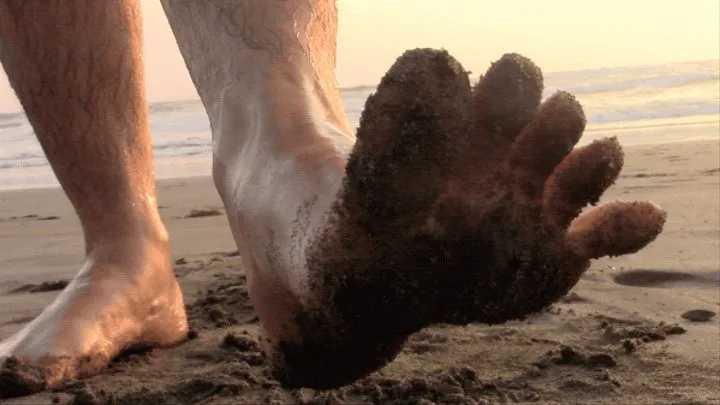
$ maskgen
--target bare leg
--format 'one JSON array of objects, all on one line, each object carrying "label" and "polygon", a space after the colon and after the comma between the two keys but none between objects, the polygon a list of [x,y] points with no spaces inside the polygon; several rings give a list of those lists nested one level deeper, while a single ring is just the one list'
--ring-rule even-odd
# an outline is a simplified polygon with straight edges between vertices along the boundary
[{"label": "bare leg", "polygon": [[[214,180],[227,209],[231,228],[247,268],[250,294],[268,337],[273,345],[283,336],[295,336],[293,317],[309,300],[305,252],[310,237],[323,222],[341,184],[346,157],[354,143],[341,102],[335,75],[335,44],[337,13],[334,0],[296,0],[276,2],[261,0],[213,0],[201,2],[178,0],[161,0],[195,86],[209,114],[214,146]],[[300,230],[291,226],[291,222],[298,222]]]},{"label": "bare leg", "polygon": [[0,344],[0,360],[12,356],[45,367],[48,386],[96,372],[121,351],[136,344],[167,345],[178,343],[186,337],[187,326],[182,295],[173,274],[168,250],[168,236],[157,210],[154,170],[143,80],[140,5],[138,0],[97,1],[91,0],[0,0],[0,59],[59,181],[79,216],[86,242],[86,261],[73,281],[41,315],[16,334]]},{"label": "bare leg", "polygon": [[561,93],[540,107],[542,75],[530,61],[510,54],[494,65],[478,87],[471,90],[465,70],[445,52],[429,50],[408,51],[388,72],[375,95],[367,101],[357,140],[348,134],[333,73],[337,11],[333,0],[213,0],[203,1],[163,0],[163,5],[191,75],[209,115],[213,133],[215,183],[227,209],[231,228],[246,265],[250,296],[262,323],[266,351],[271,357],[277,377],[289,385],[327,388],[345,383],[372,371],[394,358],[408,334],[434,322],[503,322],[542,308],[572,288],[593,257],[632,253],[651,241],[661,231],[665,213],[650,203],[610,205],[568,226],[587,203],[593,203],[614,180],[623,162],[618,143],[608,139],[569,154],[585,128],[582,108],[569,96]]}]

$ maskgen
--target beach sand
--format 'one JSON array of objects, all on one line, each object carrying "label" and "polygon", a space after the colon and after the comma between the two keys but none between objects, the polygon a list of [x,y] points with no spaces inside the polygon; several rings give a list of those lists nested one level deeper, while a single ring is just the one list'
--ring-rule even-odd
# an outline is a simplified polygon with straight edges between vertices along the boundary
[{"label": "beach sand", "polygon": [[[654,200],[669,212],[665,231],[649,247],[634,255],[596,261],[574,290],[564,300],[525,320],[489,327],[475,323],[466,327],[434,326],[413,335],[397,360],[371,376],[341,389],[325,392],[282,389],[268,374],[255,340],[258,321],[247,301],[243,270],[220,201],[209,176],[165,181],[158,184],[160,209],[171,236],[176,272],[184,291],[194,339],[179,347],[125,355],[99,375],[54,391],[0,402],[10,404],[72,403],[165,404],[309,403],[320,404],[365,403],[426,403],[481,404],[494,403],[633,404],[720,404],[720,331],[718,315],[705,322],[692,322],[681,315],[692,310],[720,311],[720,158],[718,141],[627,146],[625,168],[618,182],[603,199]],[[79,268],[83,258],[83,239],[73,210],[59,188],[0,192],[0,339],[8,337],[40,312]],[[186,217],[193,210],[208,210],[214,215]]]}]

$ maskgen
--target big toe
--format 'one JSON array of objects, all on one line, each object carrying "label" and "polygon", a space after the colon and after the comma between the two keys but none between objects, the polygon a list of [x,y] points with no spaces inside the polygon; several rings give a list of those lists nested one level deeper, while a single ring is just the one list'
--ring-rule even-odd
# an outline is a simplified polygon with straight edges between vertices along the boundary
[{"label": "big toe", "polygon": [[367,217],[366,225],[370,227],[371,222],[381,223],[405,213],[426,211],[442,189],[455,164],[466,149],[470,134],[466,133],[471,123],[470,99],[471,91],[467,74],[460,64],[445,51],[426,49],[419,49],[405,52],[384,76],[376,93],[367,99],[357,134],[357,140],[346,167],[346,188],[343,200],[346,206],[356,208]]}]

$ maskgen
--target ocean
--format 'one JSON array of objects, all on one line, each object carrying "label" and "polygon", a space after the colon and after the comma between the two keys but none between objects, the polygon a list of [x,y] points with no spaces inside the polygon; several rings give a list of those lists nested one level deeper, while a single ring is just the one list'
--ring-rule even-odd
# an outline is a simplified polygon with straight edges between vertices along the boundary
[{"label": "ocean", "polygon": [[[574,94],[583,105],[588,119],[588,126],[581,144],[606,136],[617,136],[623,145],[678,142],[706,139],[720,139],[720,60],[635,67],[609,68],[545,74],[545,98],[558,90],[564,90]],[[175,102],[159,102],[150,104],[150,113],[158,179],[202,176],[211,174],[211,141],[209,121],[199,100]],[[0,190],[58,186],[57,182],[23,112],[0,112]],[[343,89],[342,98],[352,126],[356,127],[366,99],[375,89],[374,85]]]}]

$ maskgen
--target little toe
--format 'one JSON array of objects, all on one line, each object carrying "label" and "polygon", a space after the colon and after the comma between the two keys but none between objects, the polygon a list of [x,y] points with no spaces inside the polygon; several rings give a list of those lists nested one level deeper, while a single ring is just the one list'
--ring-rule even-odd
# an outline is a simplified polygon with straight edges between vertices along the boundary
[{"label": "little toe", "polygon": [[477,127],[480,132],[480,137],[502,144],[511,142],[533,118],[537,112],[542,97],[543,87],[543,78],[541,70],[529,59],[517,54],[507,54],[493,64],[479,81],[473,89],[473,105]]},{"label": "little toe", "polygon": [[631,202],[615,201],[595,208],[581,215],[571,223],[566,235],[566,241],[568,245],[577,256],[589,259],[594,259],[606,256],[616,256],[634,253],[638,251],[654,240],[662,231],[666,218],[666,212],[654,203],[645,201],[641,202]]},{"label": "little toe", "polygon": [[621,146],[615,137],[601,139],[583,147],[573,150],[555,169],[545,184],[543,199],[543,210],[561,228],[567,227],[572,220],[579,215],[582,209],[589,204],[596,204],[602,195],[616,180],[623,166],[624,160],[624,154]]}]

